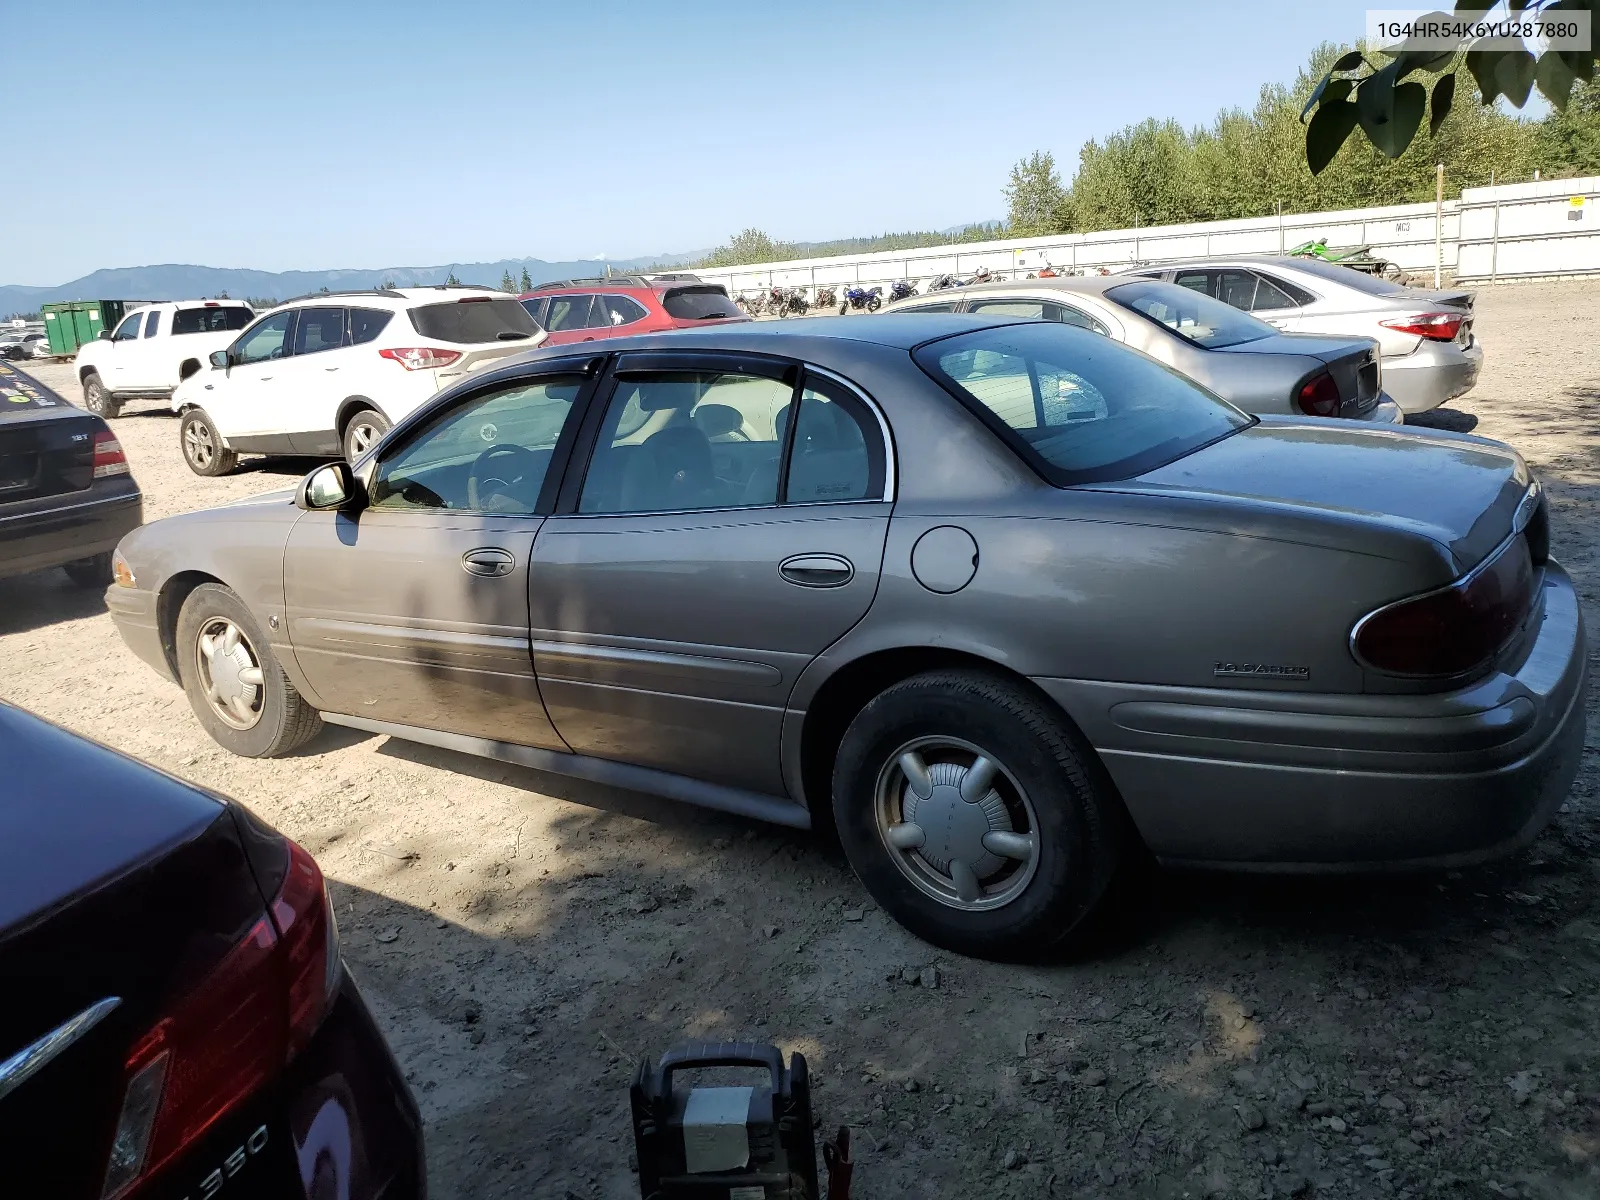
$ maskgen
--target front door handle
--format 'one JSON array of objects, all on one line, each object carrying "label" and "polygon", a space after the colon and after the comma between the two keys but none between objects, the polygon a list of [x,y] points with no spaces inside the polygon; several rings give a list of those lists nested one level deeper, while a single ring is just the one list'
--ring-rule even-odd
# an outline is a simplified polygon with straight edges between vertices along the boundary
[{"label": "front door handle", "polygon": [[515,565],[514,556],[507,550],[491,547],[470,550],[463,554],[461,562],[464,570],[475,575],[492,578],[510,575]]},{"label": "front door handle", "polygon": [[855,571],[849,560],[838,555],[813,553],[793,556],[783,561],[779,567],[779,575],[789,582],[802,586],[820,588],[840,587],[850,582]]}]

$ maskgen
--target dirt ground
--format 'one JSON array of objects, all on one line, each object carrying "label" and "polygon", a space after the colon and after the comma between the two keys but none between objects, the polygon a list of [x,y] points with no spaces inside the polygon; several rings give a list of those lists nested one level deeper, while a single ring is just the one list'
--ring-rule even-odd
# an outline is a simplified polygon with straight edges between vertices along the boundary
[{"label": "dirt ground", "polygon": [[[1046,969],[997,966],[934,953],[874,908],[839,856],[807,836],[451,753],[331,728],[296,756],[274,762],[232,758],[205,738],[179,691],[123,648],[98,596],[76,592],[58,572],[0,582],[0,696],[243,800],[318,856],[332,882],[348,960],[378,1014],[423,1108],[432,1194],[442,1200],[502,1196],[589,1200],[637,1196],[625,1091],[636,1059],[688,1037],[769,1039],[810,1059],[822,1125],[856,1127],[858,1200],[996,1197],[1600,1196],[1600,725],[1592,694],[1587,755],[1568,805],[1529,853],[1490,868],[1404,879],[1314,882],[1160,873],[1121,933],[1094,959]],[[1513,442],[1544,476],[1553,500],[1553,550],[1577,576],[1590,630],[1600,627],[1600,283],[1505,286],[1480,292],[1478,328],[1488,359],[1479,388],[1433,420]],[[247,464],[228,479],[198,479],[181,463],[174,419],[145,404],[115,422],[153,518],[289,484],[308,463]],[[35,371],[76,401],[69,366]]]}]

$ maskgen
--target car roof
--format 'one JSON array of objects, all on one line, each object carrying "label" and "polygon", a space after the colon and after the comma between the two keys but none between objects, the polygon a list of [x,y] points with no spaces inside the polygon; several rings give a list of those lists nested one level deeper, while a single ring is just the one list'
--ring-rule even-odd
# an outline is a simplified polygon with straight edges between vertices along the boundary
[{"label": "car roof", "polygon": [[955,300],[975,296],[986,297],[1045,291],[1057,291],[1080,294],[1100,295],[1110,288],[1128,283],[1127,275],[1106,276],[1060,276],[970,285],[917,295],[892,303],[884,313],[897,313],[934,298]]},{"label": "car roof", "polygon": [[480,285],[434,285],[417,287],[318,292],[289,299],[262,313],[275,313],[283,309],[313,306],[318,302],[347,302],[361,300],[396,311],[413,304],[425,302],[437,302],[455,297],[475,295],[514,300],[516,296],[498,289]]},{"label": "car roof", "polygon": [[1249,265],[1277,265],[1291,268],[1305,260],[1293,255],[1254,252],[1256,253],[1218,254],[1170,260],[1159,263],[1134,264],[1118,269],[1121,275],[1144,271],[1157,271],[1178,268],[1200,266],[1218,266],[1238,263]]},{"label": "car roof", "polygon": [[870,316],[827,316],[802,318],[781,322],[719,322],[714,326],[645,334],[609,337],[591,347],[564,345],[531,350],[515,361],[524,362],[582,354],[609,353],[633,350],[690,349],[772,354],[805,359],[807,343],[819,348],[833,342],[858,342],[905,350],[942,337],[1017,321],[1014,317],[976,314],[881,314]]}]

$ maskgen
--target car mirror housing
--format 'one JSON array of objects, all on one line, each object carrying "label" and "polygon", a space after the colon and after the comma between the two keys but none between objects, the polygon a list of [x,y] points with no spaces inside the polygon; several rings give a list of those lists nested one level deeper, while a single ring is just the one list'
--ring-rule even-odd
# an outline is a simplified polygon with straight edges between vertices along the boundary
[{"label": "car mirror housing", "polygon": [[226,369],[229,364],[229,352],[226,350],[218,350],[211,353],[209,357],[210,366],[214,369]]},{"label": "car mirror housing", "polygon": [[305,477],[297,490],[296,503],[302,509],[308,511],[337,510],[355,511],[364,504],[364,490],[347,462],[339,461],[316,468]]},{"label": "car mirror housing", "polygon": [[97,335],[97,340],[104,340],[111,341],[113,335],[111,330],[107,329],[101,329]]}]

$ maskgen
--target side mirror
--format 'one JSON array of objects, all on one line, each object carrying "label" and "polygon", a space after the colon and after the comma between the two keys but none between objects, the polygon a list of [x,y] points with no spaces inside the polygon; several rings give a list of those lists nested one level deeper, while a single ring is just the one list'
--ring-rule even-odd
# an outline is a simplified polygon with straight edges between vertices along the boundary
[{"label": "side mirror", "polygon": [[211,353],[209,357],[210,366],[214,369],[226,369],[229,365],[229,352],[226,350],[219,350]]},{"label": "side mirror", "polygon": [[111,341],[113,335],[111,330],[102,328],[97,335],[97,340],[104,340]]},{"label": "side mirror", "polygon": [[347,462],[339,461],[316,468],[305,477],[297,490],[296,503],[302,509],[308,511],[359,509],[365,501],[361,486]]}]

